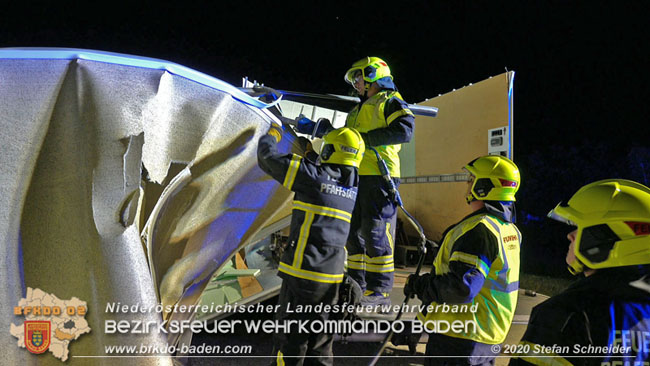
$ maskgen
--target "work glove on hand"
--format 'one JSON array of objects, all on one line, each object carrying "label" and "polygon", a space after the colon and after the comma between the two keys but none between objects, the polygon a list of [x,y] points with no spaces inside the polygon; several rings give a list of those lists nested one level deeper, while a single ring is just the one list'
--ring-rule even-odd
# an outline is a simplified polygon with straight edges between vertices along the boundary
[{"label": "work glove on hand", "polygon": [[317,123],[303,116],[296,122],[297,131],[304,134],[313,135],[315,137],[321,138],[328,132],[333,128],[329,120],[324,118],[318,118],[318,127],[316,131],[313,130],[316,128]]},{"label": "work glove on hand", "polygon": [[412,295],[417,295],[422,302],[426,304],[430,303],[429,299],[425,299],[425,292],[431,275],[427,273],[421,276],[418,276],[414,274],[409,275],[405,284],[404,289],[404,294],[407,298]]},{"label": "work glove on hand", "polygon": [[307,134],[311,135],[313,131],[315,126],[315,122],[303,116],[297,120],[296,128],[297,127],[298,132],[303,134]]},{"label": "work glove on hand", "polygon": [[274,137],[276,141],[276,142],[280,142],[281,138],[282,140],[283,128],[273,123],[271,123],[271,126],[268,132],[268,135],[270,135]]}]

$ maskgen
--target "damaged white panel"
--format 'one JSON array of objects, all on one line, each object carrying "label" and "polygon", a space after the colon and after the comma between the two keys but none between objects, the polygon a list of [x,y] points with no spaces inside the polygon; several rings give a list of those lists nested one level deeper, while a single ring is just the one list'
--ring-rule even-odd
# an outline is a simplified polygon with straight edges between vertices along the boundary
[{"label": "damaged white panel", "polygon": [[[75,355],[104,355],[105,344],[140,345],[161,345],[177,339],[153,333],[141,335],[107,335],[104,331],[104,319],[156,321],[166,318],[189,318],[192,314],[106,314],[106,303],[148,306],[196,302],[209,276],[264,226],[289,199],[288,193],[258,169],[255,156],[258,138],[267,131],[273,119],[260,102],[250,98],[229,85],[178,65],[123,55],[74,50],[30,50],[0,49],[0,236],[0,307],[0,329],[8,330],[10,323],[19,324],[25,319],[9,315],[27,287],[37,288],[62,298],[76,297],[88,303],[87,319],[92,332],[73,342],[69,364],[81,362]],[[8,337],[0,337],[0,345],[8,364],[60,364],[54,357],[34,357]],[[130,359],[92,359],[93,364],[131,364]],[[169,358],[146,358],[138,364],[172,364]],[[294,140],[288,135],[280,147],[289,151]]]}]

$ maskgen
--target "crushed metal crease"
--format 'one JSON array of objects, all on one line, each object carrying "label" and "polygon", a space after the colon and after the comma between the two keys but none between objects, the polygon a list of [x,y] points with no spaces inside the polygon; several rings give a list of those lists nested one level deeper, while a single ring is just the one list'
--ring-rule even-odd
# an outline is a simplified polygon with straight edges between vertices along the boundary
[{"label": "crushed metal crease", "polygon": [[[0,235],[2,260],[6,275],[0,277],[0,308],[10,309],[17,303],[26,287],[41,288],[62,298],[76,297],[88,302],[88,321],[94,333],[75,342],[73,353],[81,355],[103,355],[103,345],[115,342],[102,332],[106,302],[143,305],[194,304],[211,275],[275,216],[289,200],[290,196],[256,166],[257,139],[269,129],[269,113],[248,105],[223,92],[165,71],[86,60],[31,59],[4,59],[0,61],[0,170]],[[10,364],[59,364],[54,357],[33,358],[8,337],[3,337],[0,344]],[[161,345],[180,341],[157,335],[120,335],[119,343]],[[0,331],[21,320],[9,314],[0,315]],[[159,320],[159,314],[126,314],[121,319]],[[170,358],[141,359],[143,365],[172,365]],[[288,136],[279,147],[287,151],[294,147],[295,136]],[[110,364],[132,364],[128,359],[110,359]],[[188,314],[163,314],[167,318],[192,316]]]}]

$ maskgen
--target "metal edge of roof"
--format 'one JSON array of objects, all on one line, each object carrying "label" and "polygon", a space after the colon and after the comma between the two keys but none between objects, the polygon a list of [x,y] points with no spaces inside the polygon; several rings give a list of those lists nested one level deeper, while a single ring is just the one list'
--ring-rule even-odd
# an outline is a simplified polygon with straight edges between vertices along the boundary
[{"label": "metal edge of roof", "polygon": [[214,89],[230,94],[236,99],[248,105],[261,109],[268,108],[276,103],[267,104],[246,94],[230,84],[211,76],[178,64],[163,60],[145,57],[102,51],[85,49],[65,48],[16,47],[10,48],[0,48],[0,59],[54,59],[71,60],[78,59],[151,69],[162,70],[181,77],[185,78]]}]

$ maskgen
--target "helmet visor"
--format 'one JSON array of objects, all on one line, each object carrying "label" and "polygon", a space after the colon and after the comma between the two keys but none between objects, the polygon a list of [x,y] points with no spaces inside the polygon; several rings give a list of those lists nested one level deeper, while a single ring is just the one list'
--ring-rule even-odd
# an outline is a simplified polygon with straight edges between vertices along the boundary
[{"label": "helmet visor", "polygon": [[568,225],[577,227],[578,225],[572,221],[565,217],[557,213],[558,208],[564,208],[568,207],[567,201],[563,200],[552,210],[548,213],[547,217],[556,221],[558,221],[564,223]]},{"label": "helmet visor", "polygon": [[363,79],[363,74],[360,68],[354,68],[354,69],[350,69],[346,74],[345,78],[346,82],[350,84],[350,85],[354,85],[357,81],[359,78]]}]

